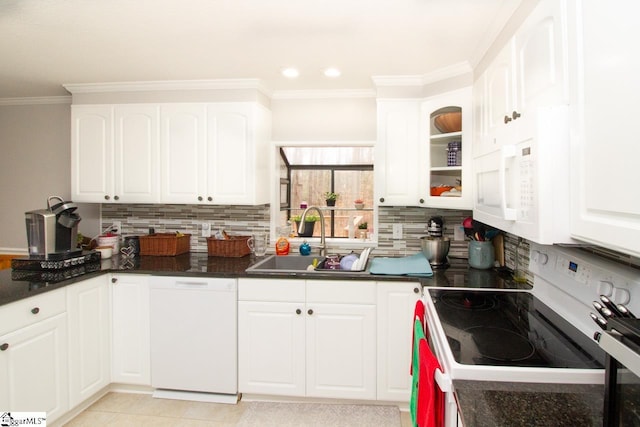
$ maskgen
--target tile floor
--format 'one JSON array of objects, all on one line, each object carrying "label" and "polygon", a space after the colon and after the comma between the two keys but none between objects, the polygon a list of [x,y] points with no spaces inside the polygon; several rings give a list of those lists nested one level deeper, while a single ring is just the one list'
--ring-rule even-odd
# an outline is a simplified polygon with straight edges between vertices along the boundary
[{"label": "tile floor", "polygon": [[[216,427],[234,427],[240,419],[246,407],[246,403],[241,401],[237,405],[233,405],[165,399],[156,399],[147,394],[123,393],[110,392],[71,421],[65,426],[74,427],[127,426]],[[411,427],[411,422],[409,412],[401,412],[402,427]]]}]

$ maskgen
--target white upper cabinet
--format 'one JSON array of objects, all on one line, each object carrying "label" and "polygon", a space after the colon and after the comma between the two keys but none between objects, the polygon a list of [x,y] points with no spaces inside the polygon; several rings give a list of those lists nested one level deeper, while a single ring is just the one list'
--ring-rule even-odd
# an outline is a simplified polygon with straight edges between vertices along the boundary
[{"label": "white upper cabinet", "polygon": [[72,199],[79,202],[122,203],[233,204],[268,204],[270,194],[268,186],[268,145],[270,141],[270,113],[265,107],[253,102],[236,102],[232,103],[190,103],[99,105],[72,105]]},{"label": "white upper cabinet", "polygon": [[376,204],[383,206],[419,206],[418,190],[419,186],[418,171],[419,164],[420,100],[379,100],[377,106],[377,140],[375,150],[375,180]]},{"label": "white upper cabinet", "polygon": [[157,200],[159,187],[158,150],[158,108],[151,105],[76,105],[72,107],[72,199],[79,202],[98,202],[102,203],[123,202],[132,202],[149,203]]},{"label": "white upper cabinet", "polygon": [[479,102],[477,115],[483,119],[474,123],[474,133],[481,137],[474,144],[474,158],[500,149],[502,145],[508,144],[524,135],[517,136],[520,118],[540,107],[568,104],[567,69],[567,14],[564,0],[542,0],[527,18],[504,48],[499,52],[475,83],[474,103]]},{"label": "white upper cabinet", "polygon": [[640,30],[637,24],[639,2],[629,0],[617,2],[614,7],[609,3],[590,0],[577,1],[576,10],[571,13],[577,20],[572,26],[571,36],[575,38],[577,48],[571,62],[571,75],[575,75],[578,83],[576,92],[572,97],[573,111],[571,157],[571,188],[572,204],[571,233],[575,238],[635,256],[640,258],[640,202],[635,185],[640,175],[637,163],[640,156],[640,144],[633,124],[637,120],[638,112],[637,100],[640,96],[640,86],[637,80],[640,73],[640,58],[636,53]]},{"label": "white upper cabinet", "polygon": [[207,181],[206,108],[205,104],[169,104],[161,106],[161,148],[162,170],[161,199],[163,203],[179,203],[190,204],[212,202],[212,198],[207,201]]},{"label": "white upper cabinet", "polygon": [[[422,103],[421,116],[422,130],[420,159],[426,166],[421,165],[418,170],[420,178],[419,200],[420,206],[448,208],[471,209],[473,201],[472,196],[471,167],[471,131],[472,127],[471,96],[471,88],[469,87],[429,98]],[[436,120],[438,116],[450,114],[460,114],[460,126],[453,128],[438,127]],[[443,188],[448,189],[442,193]]]},{"label": "white upper cabinet", "polygon": [[108,202],[114,194],[113,164],[114,160],[113,145],[113,110],[111,106],[86,106],[72,106],[71,147],[71,170],[72,174],[71,183],[71,193],[73,201],[82,202]]}]

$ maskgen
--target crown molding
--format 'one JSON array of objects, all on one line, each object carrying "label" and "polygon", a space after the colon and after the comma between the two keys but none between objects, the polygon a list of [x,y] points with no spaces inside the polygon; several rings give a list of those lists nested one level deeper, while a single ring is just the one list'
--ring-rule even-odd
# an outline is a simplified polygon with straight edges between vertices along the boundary
[{"label": "crown molding", "polygon": [[111,92],[128,92],[161,91],[196,90],[247,89],[258,90],[269,97],[270,91],[264,85],[260,79],[217,79],[215,80],[193,80],[159,81],[119,82],[91,83],[69,84],[63,84],[63,87],[72,94],[100,93]]},{"label": "crown molding", "polygon": [[369,89],[363,89],[361,90],[290,90],[274,91],[271,95],[271,99],[335,99],[342,98],[340,99],[351,98],[375,98],[376,94],[375,90]]},{"label": "crown molding", "polygon": [[410,86],[417,87],[473,72],[473,70],[469,62],[465,61],[438,69],[422,75],[408,75],[386,76],[372,76],[372,80],[377,87],[406,87]]},{"label": "crown molding", "polygon": [[58,104],[71,104],[72,99],[71,96],[49,96],[47,97],[26,97],[4,98],[0,98],[0,106],[19,105],[35,105]]}]

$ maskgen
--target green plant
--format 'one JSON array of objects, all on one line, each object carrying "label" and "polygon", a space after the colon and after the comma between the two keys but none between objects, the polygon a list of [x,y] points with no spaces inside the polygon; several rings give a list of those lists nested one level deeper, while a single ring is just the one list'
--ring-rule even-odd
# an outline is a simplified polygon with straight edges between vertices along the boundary
[{"label": "green plant", "polygon": [[358,225],[358,229],[361,229],[366,230],[368,228],[368,224],[367,222],[363,222]]},{"label": "green plant", "polygon": [[340,196],[336,193],[330,192],[325,192],[324,195],[325,200],[337,200],[338,196]]},{"label": "green plant", "polygon": [[[305,222],[315,222],[319,220],[321,218],[317,215],[310,214],[305,217]],[[301,215],[292,215],[290,219],[295,222],[299,223],[301,220]]]}]

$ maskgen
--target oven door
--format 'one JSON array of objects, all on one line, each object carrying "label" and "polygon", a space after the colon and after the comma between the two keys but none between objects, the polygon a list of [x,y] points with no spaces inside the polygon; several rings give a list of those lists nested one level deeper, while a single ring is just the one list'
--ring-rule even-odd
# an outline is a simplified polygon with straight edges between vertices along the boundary
[{"label": "oven door", "polygon": [[603,332],[599,339],[600,347],[607,352],[605,390],[604,426],[640,426],[640,346],[626,338],[616,330]]}]

